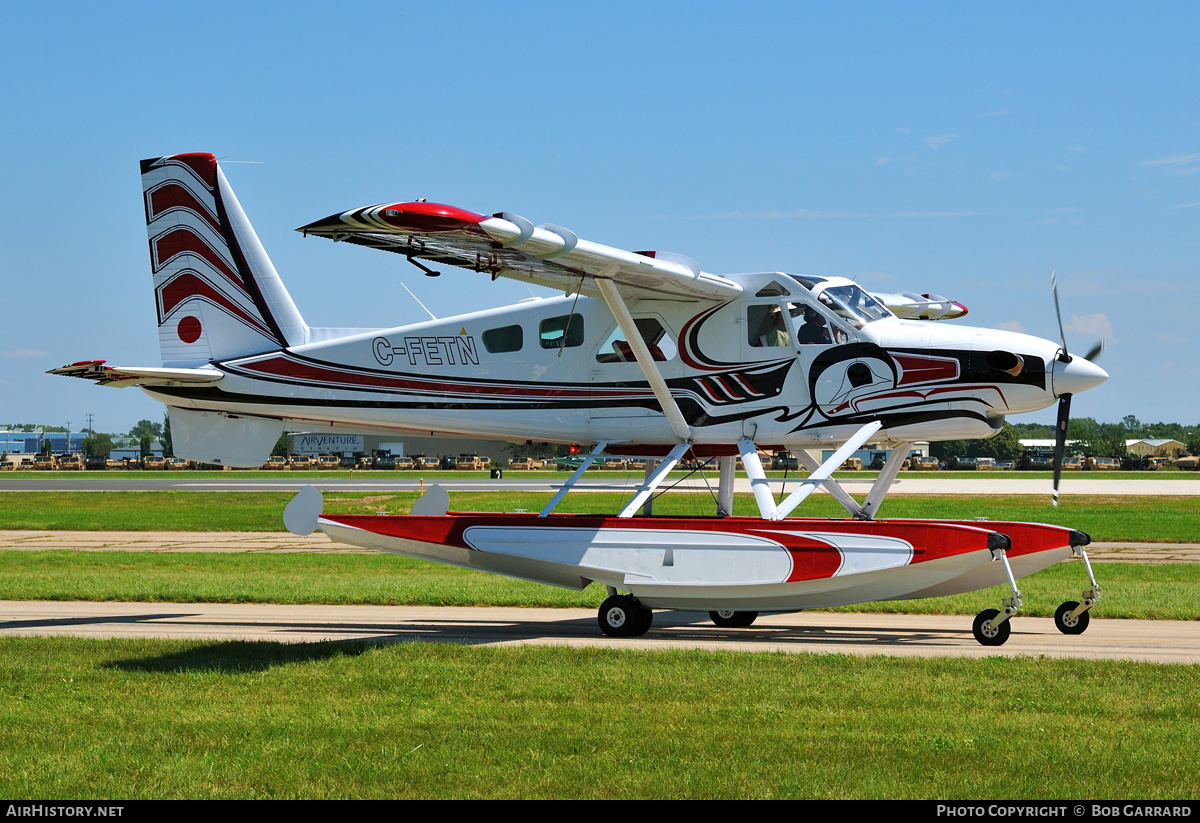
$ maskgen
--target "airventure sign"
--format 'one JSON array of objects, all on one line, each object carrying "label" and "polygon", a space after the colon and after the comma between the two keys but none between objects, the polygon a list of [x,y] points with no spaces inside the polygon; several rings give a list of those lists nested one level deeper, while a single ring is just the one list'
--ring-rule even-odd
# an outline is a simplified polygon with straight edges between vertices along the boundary
[{"label": "airventure sign", "polygon": [[295,449],[297,453],[308,455],[330,454],[334,453],[351,454],[365,451],[365,435],[335,435],[313,434],[301,434],[294,437]]}]

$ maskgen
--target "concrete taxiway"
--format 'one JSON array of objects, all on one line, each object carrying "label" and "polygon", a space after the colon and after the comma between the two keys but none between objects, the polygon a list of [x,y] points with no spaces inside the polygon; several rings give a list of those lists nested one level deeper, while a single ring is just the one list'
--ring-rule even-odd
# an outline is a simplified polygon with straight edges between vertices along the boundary
[{"label": "concrete taxiway", "polygon": [[212,641],[267,641],[297,643],[360,640],[379,642],[418,641],[497,647],[528,645],[594,647],[640,651],[698,649],[727,651],[978,658],[998,655],[1200,664],[1200,632],[1194,622],[1094,619],[1084,636],[1060,635],[1049,618],[1015,617],[1011,639],[1002,647],[982,647],[971,637],[971,616],[927,616],[804,612],[786,615],[764,615],[749,629],[719,630],[703,614],[692,612],[657,612],[651,632],[641,638],[615,639],[600,635],[595,612],[589,609],[554,609],[145,603],[0,601],[0,636],[63,635],[94,638],[161,638]]}]

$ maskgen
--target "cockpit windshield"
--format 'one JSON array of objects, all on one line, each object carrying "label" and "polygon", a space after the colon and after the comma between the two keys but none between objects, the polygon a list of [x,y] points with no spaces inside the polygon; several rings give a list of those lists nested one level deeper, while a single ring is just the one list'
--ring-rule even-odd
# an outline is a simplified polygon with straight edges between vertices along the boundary
[{"label": "cockpit windshield", "polygon": [[841,316],[857,326],[890,316],[890,312],[883,304],[856,285],[848,285],[827,286],[819,292],[818,299],[825,305]]},{"label": "cockpit windshield", "polygon": [[856,327],[860,327],[875,320],[892,316],[891,312],[878,300],[853,283],[842,278],[832,279],[801,275],[789,275],[807,289],[826,307]]}]

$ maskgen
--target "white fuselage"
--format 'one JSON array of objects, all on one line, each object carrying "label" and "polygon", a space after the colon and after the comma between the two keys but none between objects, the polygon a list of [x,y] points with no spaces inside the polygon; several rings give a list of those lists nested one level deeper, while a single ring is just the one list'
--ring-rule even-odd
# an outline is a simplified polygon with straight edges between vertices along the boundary
[{"label": "white fuselage", "polygon": [[[820,296],[826,282],[848,291],[847,281],[765,273],[729,276],[743,286],[743,296],[723,303],[659,300],[630,301],[629,308],[661,374],[688,423],[694,444],[730,444],[746,436],[765,446],[802,447],[840,441],[868,420],[883,420],[882,438],[893,442],[987,437],[999,430],[1006,414],[1041,409],[1054,403],[1057,343],[1011,332],[882,316],[861,318]],[[225,376],[211,387],[155,386],[144,389],[157,399],[176,407],[285,419],[288,428],[395,429],[516,440],[669,444],[679,442],[603,300],[569,296],[525,301],[517,305],[445,319],[361,333],[213,363]],[[810,330],[823,325],[819,340]]]}]

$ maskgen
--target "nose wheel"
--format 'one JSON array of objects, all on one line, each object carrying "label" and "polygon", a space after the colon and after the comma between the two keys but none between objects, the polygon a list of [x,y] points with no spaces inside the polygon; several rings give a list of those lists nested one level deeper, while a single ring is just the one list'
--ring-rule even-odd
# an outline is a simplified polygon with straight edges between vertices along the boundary
[{"label": "nose wheel", "polygon": [[1055,626],[1062,634],[1073,635],[1082,634],[1087,628],[1090,622],[1090,615],[1089,611],[1091,603],[1087,602],[1083,605],[1076,601],[1067,601],[1060,605],[1056,611],[1054,617]]},{"label": "nose wheel", "polygon": [[983,646],[1001,646],[1008,640],[1012,632],[1010,618],[1016,614],[1023,602],[1004,548],[993,549],[993,562],[997,560],[1003,563],[1010,585],[1012,596],[1003,600],[1003,610],[986,609],[978,613],[973,623],[972,630],[974,637]]},{"label": "nose wheel", "polygon": [[1009,638],[1011,634],[1011,624],[1006,613],[1003,620],[999,619],[1002,612],[995,609],[987,609],[980,612],[975,618],[972,629],[974,637],[981,645],[990,646],[999,646],[1004,644]]},{"label": "nose wheel", "polygon": [[604,634],[611,637],[635,637],[644,635],[651,627],[654,613],[640,604],[634,597],[627,595],[614,595],[607,598],[600,607],[598,615],[599,627]]},{"label": "nose wheel", "polygon": [[1090,610],[1096,603],[1100,595],[1100,587],[1095,578],[1089,558],[1083,547],[1090,543],[1090,537],[1081,532],[1078,544],[1072,543],[1073,552],[1084,561],[1090,584],[1090,588],[1081,592],[1081,601],[1066,601],[1059,606],[1054,615],[1055,626],[1062,634],[1073,635],[1083,634],[1090,622]]}]

